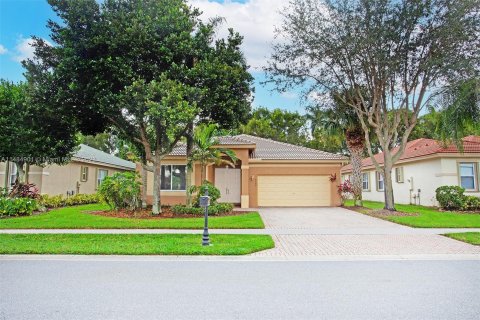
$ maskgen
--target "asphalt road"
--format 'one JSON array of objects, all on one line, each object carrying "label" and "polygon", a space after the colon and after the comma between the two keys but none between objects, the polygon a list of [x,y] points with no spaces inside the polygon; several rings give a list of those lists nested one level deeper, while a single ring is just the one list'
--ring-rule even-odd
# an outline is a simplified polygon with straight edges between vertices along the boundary
[{"label": "asphalt road", "polygon": [[0,319],[236,319],[480,319],[480,261],[325,261],[321,262],[253,261],[4,261],[0,262]]}]

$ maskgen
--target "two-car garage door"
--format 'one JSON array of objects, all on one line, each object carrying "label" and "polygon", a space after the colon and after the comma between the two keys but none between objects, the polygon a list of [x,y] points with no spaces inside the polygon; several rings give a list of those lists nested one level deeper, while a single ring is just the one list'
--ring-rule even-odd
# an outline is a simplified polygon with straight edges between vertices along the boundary
[{"label": "two-car garage door", "polygon": [[331,206],[331,197],[330,192],[331,184],[329,180],[329,176],[324,175],[310,176],[269,176],[258,176],[258,206],[262,206],[266,207],[271,206],[299,207],[304,206]]}]

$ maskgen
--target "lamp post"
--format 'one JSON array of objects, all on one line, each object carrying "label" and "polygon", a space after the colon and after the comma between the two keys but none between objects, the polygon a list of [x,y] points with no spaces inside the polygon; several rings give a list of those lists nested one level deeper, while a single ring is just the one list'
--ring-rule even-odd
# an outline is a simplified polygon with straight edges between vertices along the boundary
[{"label": "lamp post", "polygon": [[204,228],[202,240],[202,246],[209,246],[210,244],[209,234],[208,229],[208,207],[210,202],[210,198],[208,195],[208,188],[205,192],[205,195],[200,197],[199,202],[200,206],[204,208]]}]

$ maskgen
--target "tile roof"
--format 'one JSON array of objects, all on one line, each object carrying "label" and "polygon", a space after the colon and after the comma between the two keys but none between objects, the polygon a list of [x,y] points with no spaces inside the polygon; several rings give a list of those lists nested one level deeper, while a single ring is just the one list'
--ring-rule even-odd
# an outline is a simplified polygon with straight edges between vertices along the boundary
[{"label": "tile roof", "polygon": [[[239,135],[233,136],[225,136],[219,137],[220,145],[255,145],[255,149],[251,154],[250,158],[254,159],[277,160],[346,160],[345,156],[330,153],[286,143],[276,141],[269,139],[243,134]],[[186,146],[184,143],[180,143],[174,148],[170,154],[172,156],[186,156]]]},{"label": "tile roof", "polygon": [[[456,145],[452,143],[445,145],[436,140],[424,138],[421,138],[408,142],[404,152],[399,160],[408,160],[435,154],[454,153],[460,153]],[[480,153],[480,136],[468,136],[462,139],[463,143],[463,153]],[[362,167],[368,167],[373,166],[372,158],[368,157],[362,160]],[[379,153],[374,156],[379,164],[383,164],[383,157],[382,153]],[[350,164],[343,167],[341,171],[351,171],[351,166]],[[392,149],[392,153],[396,153],[399,147]]]},{"label": "tile roof", "polygon": [[256,147],[250,158],[254,159],[277,160],[347,160],[344,156],[309,148],[264,138],[243,134],[235,136],[250,141],[256,145]]},{"label": "tile roof", "polygon": [[91,147],[83,144],[81,144],[79,150],[74,154],[73,158],[78,161],[86,160],[101,163],[107,165],[111,165],[128,169],[134,170],[136,166],[135,163],[125,160],[107,153]]}]

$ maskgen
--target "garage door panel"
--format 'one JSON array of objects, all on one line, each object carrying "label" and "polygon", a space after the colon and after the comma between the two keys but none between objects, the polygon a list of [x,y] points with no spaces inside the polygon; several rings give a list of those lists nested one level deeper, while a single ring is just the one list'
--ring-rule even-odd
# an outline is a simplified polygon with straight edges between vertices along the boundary
[{"label": "garage door panel", "polygon": [[258,176],[258,206],[327,206],[331,205],[330,194],[330,184],[328,176]]}]

